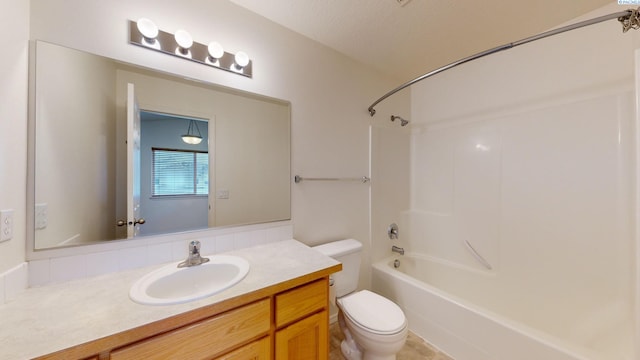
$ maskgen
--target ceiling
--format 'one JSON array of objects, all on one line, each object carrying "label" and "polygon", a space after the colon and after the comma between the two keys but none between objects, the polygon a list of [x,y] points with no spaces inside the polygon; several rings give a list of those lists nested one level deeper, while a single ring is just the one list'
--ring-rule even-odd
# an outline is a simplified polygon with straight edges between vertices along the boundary
[{"label": "ceiling", "polygon": [[407,0],[229,0],[234,3],[362,62],[368,64],[403,82],[462,58],[496,46],[519,40],[549,29],[604,5],[611,4],[614,0]]}]

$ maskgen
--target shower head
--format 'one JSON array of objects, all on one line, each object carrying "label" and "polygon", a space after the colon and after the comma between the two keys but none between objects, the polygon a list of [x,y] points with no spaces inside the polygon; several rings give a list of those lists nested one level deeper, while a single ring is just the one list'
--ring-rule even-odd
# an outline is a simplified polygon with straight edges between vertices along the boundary
[{"label": "shower head", "polygon": [[406,120],[399,116],[391,115],[391,120],[393,123],[396,119],[400,120],[401,124],[401,126],[406,126],[409,122],[410,121]]}]

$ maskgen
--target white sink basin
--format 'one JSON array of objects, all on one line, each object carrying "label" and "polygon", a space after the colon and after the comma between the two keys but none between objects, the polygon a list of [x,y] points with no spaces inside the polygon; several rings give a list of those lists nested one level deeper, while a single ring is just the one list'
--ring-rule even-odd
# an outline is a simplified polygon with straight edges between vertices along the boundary
[{"label": "white sink basin", "polygon": [[177,263],[169,264],[142,277],[130,289],[129,296],[135,302],[146,305],[165,305],[182,303],[204,298],[218,293],[235,285],[245,277],[249,270],[249,263],[244,259],[236,256],[226,255],[217,255],[209,257],[210,261],[197,266],[178,268]]}]

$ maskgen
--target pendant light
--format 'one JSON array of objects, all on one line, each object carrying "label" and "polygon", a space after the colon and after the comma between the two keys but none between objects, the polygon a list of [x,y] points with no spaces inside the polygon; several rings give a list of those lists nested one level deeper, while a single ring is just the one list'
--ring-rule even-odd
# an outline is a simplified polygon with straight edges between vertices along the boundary
[{"label": "pendant light", "polygon": [[[183,141],[184,142],[188,144],[195,145],[199,144],[202,140],[202,137],[199,129],[197,124],[195,120],[190,120],[187,133],[181,136],[181,137]],[[194,130],[194,126],[195,128],[195,133]]]}]

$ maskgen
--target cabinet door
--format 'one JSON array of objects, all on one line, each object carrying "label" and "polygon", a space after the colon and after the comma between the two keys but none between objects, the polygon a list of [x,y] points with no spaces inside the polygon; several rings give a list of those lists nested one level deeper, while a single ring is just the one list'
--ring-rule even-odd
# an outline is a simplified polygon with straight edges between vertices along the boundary
[{"label": "cabinet door", "polygon": [[271,360],[271,337],[266,337],[236,350],[232,352],[217,358],[214,360]]},{"label": "cabinet door", "polygon": [[277,331],[275,344],[276,352],[276,359],[309,360],[324,360],[328,359],[328,312],[324,310]]}]

